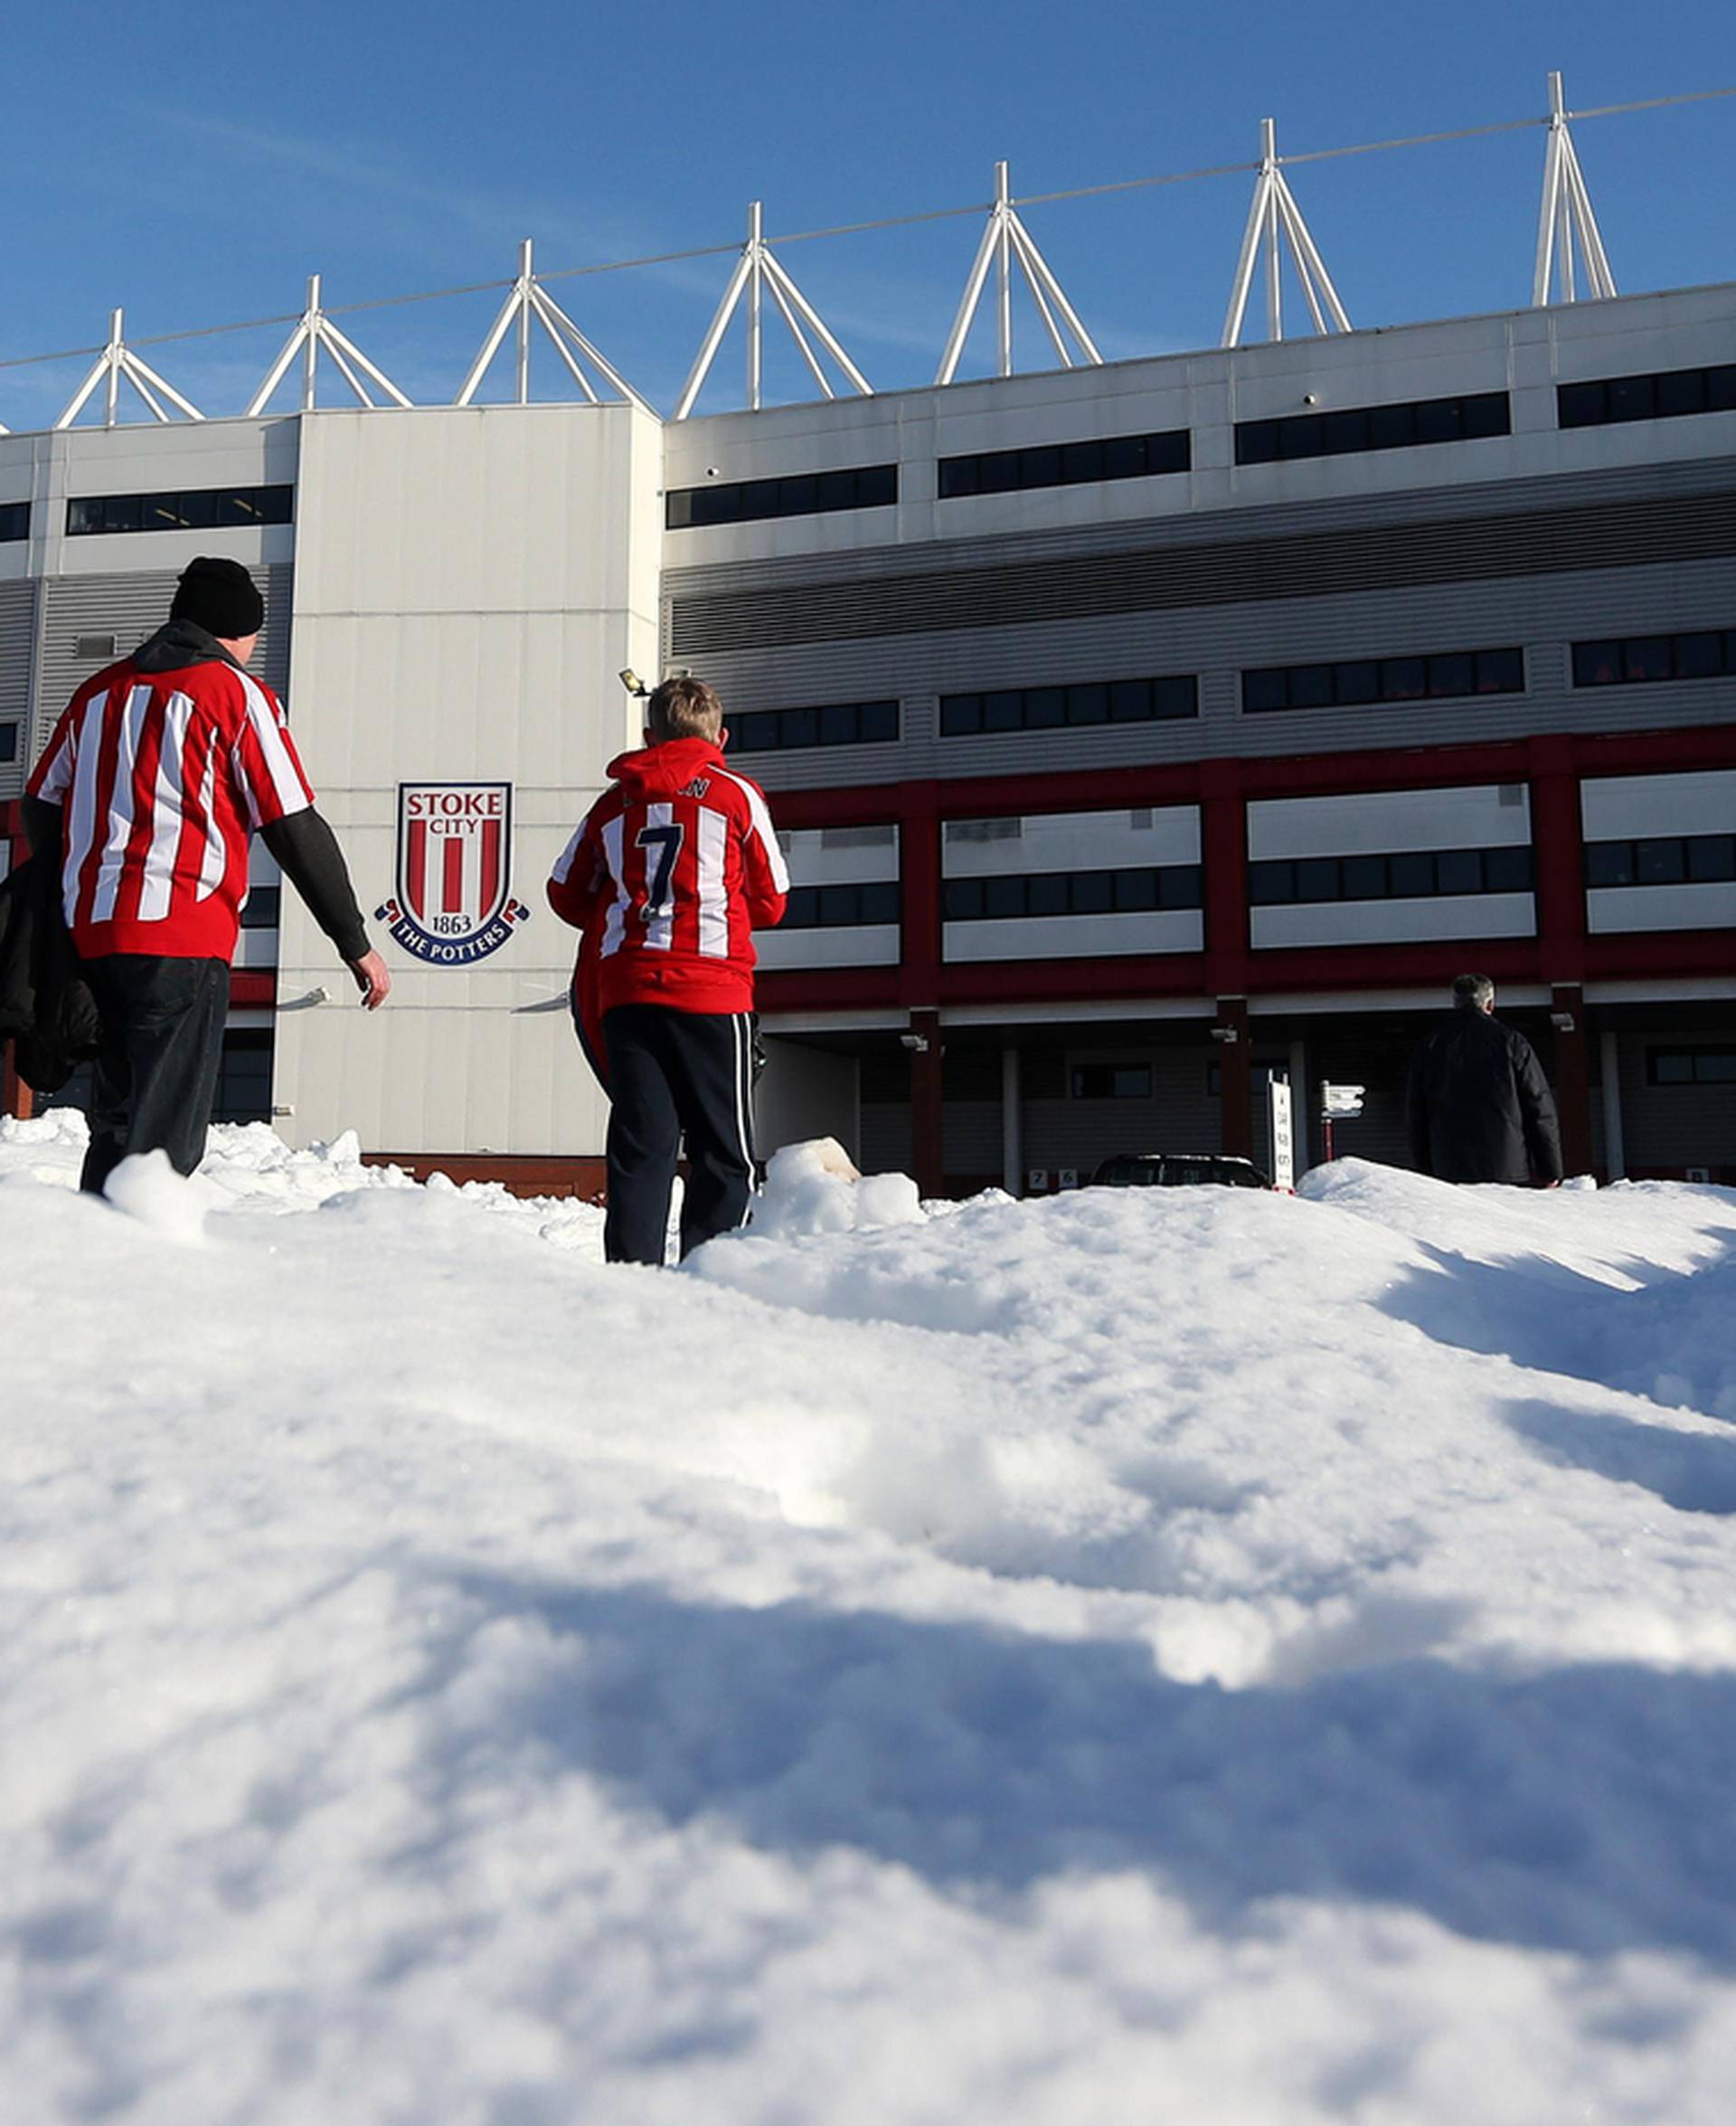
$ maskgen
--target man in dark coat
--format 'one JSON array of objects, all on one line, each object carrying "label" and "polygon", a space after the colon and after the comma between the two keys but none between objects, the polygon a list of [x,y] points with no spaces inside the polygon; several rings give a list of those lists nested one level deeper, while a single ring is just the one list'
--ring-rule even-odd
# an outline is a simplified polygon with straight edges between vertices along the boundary
[{"label": "man in dark coat", "polygon": [[1555,1101],[1534,1051],[1521,1034],[1493,1017],[1495,986],[1487,976],[1468,974],[1455,978],[1452,1017],[1426,1039],[1413,1059],[1408,1085],[1407,1120],[1412,1157],[1418,1170],[1446,1181],[1554,1186],[1563,1173]]}]

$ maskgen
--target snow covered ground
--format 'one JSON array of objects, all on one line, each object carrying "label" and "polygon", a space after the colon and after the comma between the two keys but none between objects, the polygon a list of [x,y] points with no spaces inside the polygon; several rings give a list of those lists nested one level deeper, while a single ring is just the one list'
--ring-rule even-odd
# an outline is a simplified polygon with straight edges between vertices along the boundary
[{"label": "snow covered ground", "polygon": [[762,1232],[716,1243],[678,1275],[603,1266],[595,1211],[369,1173],[348,1145],[295,1156],[262,1129],[222,1131],[198,1182],[132,1177],[131,1215],[73,1195],[77,1123],[0,1124],[0,2116],[7,2126],[1513,2126],[1588,2121],[1724,2126],[1736,2084],[1736,1192],[1673,1186],[1464,1191],[1352,1161],[1312,1176],[1297,1199],[1232,1191],[1093,1191],[1023,1206],[995,1196],[922,1219],[892,1185],[861,1208],[797,1176]]}]

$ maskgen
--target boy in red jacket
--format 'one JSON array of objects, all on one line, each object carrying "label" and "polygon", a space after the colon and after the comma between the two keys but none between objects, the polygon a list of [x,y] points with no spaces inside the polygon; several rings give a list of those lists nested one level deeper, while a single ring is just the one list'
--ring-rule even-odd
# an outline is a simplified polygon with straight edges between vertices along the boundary
[{"label": "boy in red jacket", "polygon": [[609,1261],[663,1262],[670,1193],[684,1133],[690,1164],[680,1228],[681,1254],[745,1220],[753,1181],[751,1054],[755,928],[773,927],[783,914],[789,881],[762,792],[724,767],[722,711],[713,689],[692,677],[666,680],[649,696],[645,748],[610,762],[612,782],[572,836],[548,882],[549,902],[560,918],[586,933],[580,961],[595,1006],[601,1041],[610,1101],[605,1252]]}]

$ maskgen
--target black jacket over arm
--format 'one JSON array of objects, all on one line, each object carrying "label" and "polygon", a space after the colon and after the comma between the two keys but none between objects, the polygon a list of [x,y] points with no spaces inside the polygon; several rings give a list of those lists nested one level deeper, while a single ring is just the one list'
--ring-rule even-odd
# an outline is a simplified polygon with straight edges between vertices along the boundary
[{"label": "black jacket over arm", "polygon": [[1534,1051],[1523,1035],[1479,1009],[1459,1008],[1421,1044],[1413,1061],[1408,1087],[1407,1122],[1412,1159],[1420,1171],[1447,1181],[1505,1183],[1517,1186],[1561,1179],[1563,1170],[1555,1101]]}]

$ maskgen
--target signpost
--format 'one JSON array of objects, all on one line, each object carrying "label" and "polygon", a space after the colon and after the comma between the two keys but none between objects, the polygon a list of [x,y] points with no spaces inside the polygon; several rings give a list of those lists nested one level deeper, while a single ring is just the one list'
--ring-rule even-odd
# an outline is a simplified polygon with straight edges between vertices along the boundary
[{"label": "signpost", "polygon": [[1329,1162],[1334,1158],[1333,1126],[1335,1120],[1353,1119],[1362,1115],[1365,1091],[1364,1085],[1333,1084],[1322,1082],[1322,1110],[1323,1148],[1326,1160]]},{"label": "signpost", "polygon": [[1294,1193],[1295,1173],[1292,1096],[1289,1083],[1274,1071],[1268,1073],[1268,1101],[1271,1183],[1276,1191]]}]

